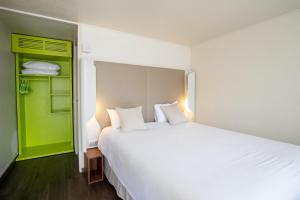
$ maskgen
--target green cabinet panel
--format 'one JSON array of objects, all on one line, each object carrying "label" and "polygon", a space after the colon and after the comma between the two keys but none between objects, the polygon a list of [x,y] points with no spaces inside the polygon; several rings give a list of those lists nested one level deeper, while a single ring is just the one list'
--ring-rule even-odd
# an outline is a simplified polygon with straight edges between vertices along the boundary
[{"label": "green cabinet panel", "polygon": [[30,36],[17,34],[12,34],[12,52],[17,53],[25,53],[41,55],[57,56],[64,57],[72,57],[72,42],[68,41],[58,40],[46,38]]}]

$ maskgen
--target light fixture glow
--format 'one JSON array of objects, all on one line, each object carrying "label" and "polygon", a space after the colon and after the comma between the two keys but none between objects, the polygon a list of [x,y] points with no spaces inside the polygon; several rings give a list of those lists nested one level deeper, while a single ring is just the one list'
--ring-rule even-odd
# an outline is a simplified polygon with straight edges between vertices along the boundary
[{"label": "light fixture glow", "polygon": [[[99,113],[101,110],[101,106],[102,108],[100,100],[98,98],[96,101],[96,113]],[[97,116],[98,116],[98,115],[97,114]]]}]

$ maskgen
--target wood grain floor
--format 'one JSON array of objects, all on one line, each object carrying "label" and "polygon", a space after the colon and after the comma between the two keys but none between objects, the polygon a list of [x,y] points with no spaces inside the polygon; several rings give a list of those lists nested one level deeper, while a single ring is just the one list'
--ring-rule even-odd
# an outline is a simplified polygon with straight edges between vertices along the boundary
[{"label": "wood grain floor", "polygon": [[88,185],[84,176],[78,172],[77,157],[73,154],[62,154],[64,155],[53,156],[17,162],[12,171],[0,186],[0,199],[3,200],[121,200],[117,196],[114,188],[110,185],[106,179],[102,182],[91,185]]}]

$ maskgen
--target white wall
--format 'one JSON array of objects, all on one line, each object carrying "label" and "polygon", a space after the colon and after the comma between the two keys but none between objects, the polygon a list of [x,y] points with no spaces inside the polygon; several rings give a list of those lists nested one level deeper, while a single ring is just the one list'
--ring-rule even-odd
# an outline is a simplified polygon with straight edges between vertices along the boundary
[{"label": "white wall", "polygon": [[235,130],[260,136],[297,144],[300,144],[300,29],[300,10],[284,15],[207,42],[203,43],[192,48],[192,69],[196,70],[197,78],[197,121],[210,125],[227,129]]},{"label": "white wall", "polygon": [[91,49],[91,55],[95,60],[119,63],[141,65],[145,66],[162,67],[170,68],[189,69],[191,65],[190,62],[190,48],[185,46],[175,44],[159,40],[149,38],[122,32],[98,27],[84,24],[79,24],[80,49],[85,45]]},{"label": "white wall", "polygon": [[17,155],[18,151],[17,136],[17,123],[16,110],[15,87],[15,74],[14,59],[13,54],[10,53],[11,45],[11,41],[10,32],[4,24],[0,21],[0,85],[0,176],[2,176],[4,172],[7,168],[14,160]]}]

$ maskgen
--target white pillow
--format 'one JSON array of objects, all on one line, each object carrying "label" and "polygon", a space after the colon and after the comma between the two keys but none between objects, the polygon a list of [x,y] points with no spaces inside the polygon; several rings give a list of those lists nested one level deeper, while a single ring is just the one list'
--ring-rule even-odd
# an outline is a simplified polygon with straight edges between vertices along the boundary
[{"label": "white pillow", "polygon": [[114,109],[107,109],[107,111],[109,115],[111,123],[112,128],[115,129],[119,129],[121,125],[120,123],[120,119],[118,114],[116,110]]},{"label": "white pillow", "polygon": [[188,121],[184,114],[180,111],[176,103],[168,106],[162,106],[161,108],[166,116],[170,124],[174,125],[176,124],[183,123]]},{"label": "white pillow", "polygon": [[155,112],[154,117],[156,122],[167,122],[167,119],[164,113],[161,108],[163,106],[168,106],[173,104],[177,104],[177,101],[173,102],[175,103],[169,104],[171,103],[163,104],[155,104],[154,106],[154,110]]},{"label": "white pillow", "polygon": [[142,108],[140,105],[139,107],[133,108],[126,108],[128,109],[120,108],[116,108],[116,110],[119,115],[120,120],[121,124],[121,130],[124,131],[142,130],[146,128],[143,117],[142,112]]},{"label": "white pillow", "polygon": [[58,64],[46,62],[40,61],[30,61],[22,64],[23,67],[29,69],[48,70],[52,70],[55,71],[60,69],[60,66]]}]

